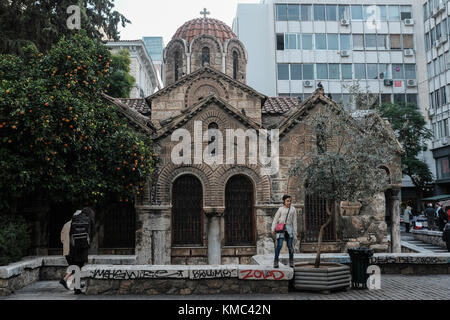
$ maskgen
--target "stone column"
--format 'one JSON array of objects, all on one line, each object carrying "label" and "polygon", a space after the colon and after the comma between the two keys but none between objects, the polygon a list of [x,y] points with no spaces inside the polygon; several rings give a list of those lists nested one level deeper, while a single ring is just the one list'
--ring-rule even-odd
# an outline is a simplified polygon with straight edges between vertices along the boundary
[{"label": "stone column", "polygon": [[171,263],[171,233],[170,229],[171,221],[171,205],[143,205],[141,206],[136,206],[137,225],[136,236],[136,258],[137,264],[144,264],[163,265]]},{"label": "stone column", "polygon": [[391,253],[401,253],[401,245],[400,224],[400,209],[399,205],[400,203],[400,199],[399,195],[400,191],[399,189],[392,189],[391,192]]},{"label": "stone column", "polygon": [[221,231],[221,221],[223,218],[225,208],[221,207],[205,207],[204,211],[207,218],[207,224],[208,246],[208,265],[220,265],[222,260],[221,253],[221,244],[222,240]]}]

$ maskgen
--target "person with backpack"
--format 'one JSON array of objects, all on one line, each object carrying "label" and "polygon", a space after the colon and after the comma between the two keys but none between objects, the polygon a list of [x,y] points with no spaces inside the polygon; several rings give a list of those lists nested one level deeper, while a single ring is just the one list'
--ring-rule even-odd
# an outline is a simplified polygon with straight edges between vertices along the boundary
[{"label": "person with backpack", "polygon": [[[69,265],[76,265],[81,269],[88,261],[88,253],[92,239],[94,235],[95,225],[95,212],[90,208],[86,207],[81,210],[77,210],[70,221],[65,224],[61,233],[61,240],[63,244],[63,252]],[[67,290],[67,280],[71,274],[67,272],[63,279],[59,281]],[[78,289],[75,289],[75,294],[79,294],[82,292]]]},{"label": "person with backpack", "polygon": [[283,202],[283,206],[279,208],[275,215],[271,229],[273,237],[276,234],[277,245],[275,251],[274,268],[279,268],[279,255],[283,245],[284,239],[287,243],[289,254],[289,263],[290,267],[294,267],[294,251],[293,247],[297,239],[297,212],[294,206],[291,205],[292,199],[290,195],[284,195],[282,198]]}]

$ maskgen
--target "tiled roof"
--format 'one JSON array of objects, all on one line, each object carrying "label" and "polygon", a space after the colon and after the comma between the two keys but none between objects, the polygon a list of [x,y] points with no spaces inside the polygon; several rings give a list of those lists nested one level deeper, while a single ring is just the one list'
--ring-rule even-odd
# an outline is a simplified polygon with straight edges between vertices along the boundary
[{"label": "tiled roof", "polygon": [[231,28],[223,22],[219,20],[210,18],[198,18],[189,21],[182,25],[176,32],[172,39],[185,39],[189,43],[197,36],[203,34],[211,35],[216,37],[222,43],[226,40],[234,38],[237,38]]},{"label": "tiled roof", "polygon": [[262,108],[262,113],[271,114],[283,114],[288,112],[293,108],[299,105],[300,101],[299,100],[295,98],[285,97],[269,97],[265,102]]},{"label": "tiled roof", "polygon": [[139,99],[133,98],[135,99],[123,98],[118,99],[118,100],[129,107],[135,110],[144,115],[146,115],[150,114],[151,110],[147,104],[145,99]]}]

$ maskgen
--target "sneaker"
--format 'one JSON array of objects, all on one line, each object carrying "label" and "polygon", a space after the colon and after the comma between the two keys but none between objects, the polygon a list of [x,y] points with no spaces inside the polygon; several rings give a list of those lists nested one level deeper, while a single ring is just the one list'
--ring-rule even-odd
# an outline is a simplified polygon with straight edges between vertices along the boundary
[{"label": "sneaker", "polygon": [[83,292],[79,289],[74,289],[74,294],[77,295],[81,294]]},{"label": "sneaker", "polygon": [[278,260],[274,260],[274,268],[279,268],[279,264]]},{"label": "sneaker", "polygon": [[70,290],[68,286],[67,287],[67,282],[63,279],[62,278],[59,282],[66,290]]},{"label": "sneaker", "polygon": [[294,268],[295,267],[294,262],[293,260],[290,260],[289,264],[291,268]]}]

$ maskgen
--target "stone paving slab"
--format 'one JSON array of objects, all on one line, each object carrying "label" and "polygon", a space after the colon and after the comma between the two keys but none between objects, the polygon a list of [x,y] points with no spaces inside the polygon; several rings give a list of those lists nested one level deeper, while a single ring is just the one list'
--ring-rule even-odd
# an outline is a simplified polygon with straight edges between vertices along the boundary
[{"label": "stone paving slab", "polygon": [[309,292],[291,292],[287,294],[258,294],[246,295],[242,294],[224,295],[194,295],[180,296],[166,295],[140,296],[132,295],[110,296],[102,296],[75,295],[71,292],[66,290],[56,281],[39,281],[19,290],[15,294],[4,297],[0,297],[0,300],[116,300],[248,300],[248,298],[262,300],[448,300],[450,296],[450,277],[446,275],[411,276],[403,275],[382,275],[381,280],[381,289],[377,290],[351,290],[332,293],[328,295],[324,294]]}]

